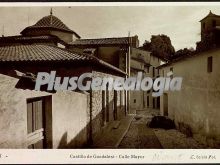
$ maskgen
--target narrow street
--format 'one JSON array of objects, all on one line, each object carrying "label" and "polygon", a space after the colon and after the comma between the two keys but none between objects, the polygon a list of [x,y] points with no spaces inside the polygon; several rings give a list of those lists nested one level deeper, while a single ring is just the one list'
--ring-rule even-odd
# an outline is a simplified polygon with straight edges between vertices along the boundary
[{"label": "narrow street", "polygon": [[157,128],[148,128],[147,123],[152,119],[153,115],[157,115],[159,114],[159,110],[153,109],[149,110],[146,110],[138,111],[137,110],[136,115],[133,119],[127,132],[118,147],[119,148],[127,148],[158,149],[173,149],[202,148],[207,148],[201,144],[197,143],[193,138],[189,137],[188,137],[177,130],[176,129],[172,129],[168,130]]},{"label": "narrow street", "polygon": [[[155,134],[153,129],[148,127],[147,126],[146,124],[148,120],[150,120],[152,116],[150,115],[153,113],[146,113],[146,111],[139,111],[132,121],[130,127],[128,131],[121,142],[118,148],[158,148],[158,149],[163,147],[162,146],[160,143],[160,142]],[[154,110],[157,112],[155,112],[157,115],[158,111],[159,110]]]},{"label": "narrow street", "polygon": [[146,124],[151,120],[154,115],[159,115],[159,110],[155,109],[150,109],[146,110],[140,110],[136,111],[136,114],[130,114],[123,118],[120,122],[116,121],[112,122],[109,126],[105,128],[103,132],[94,140],[96,142],[90,147],[95,148],[119,148],[148,149],[191,149],[208,148],[201,144],[200,144],[191,137],[188,137],[182,133],[175,129],[170,129],[168,130],[160,128],[151,128]]}]

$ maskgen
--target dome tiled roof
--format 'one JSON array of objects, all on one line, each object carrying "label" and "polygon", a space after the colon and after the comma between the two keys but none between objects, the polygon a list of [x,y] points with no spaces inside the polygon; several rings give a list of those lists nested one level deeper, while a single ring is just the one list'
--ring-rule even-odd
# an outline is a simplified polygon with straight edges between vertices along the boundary
[{"label": "dome tiled roof", "polygon": [[50,16],[46,16],[39,20],[35,25],[34,25],[30,27],[50,27],[55,28],[66,31],[73,32],[73,31],[68,28],[61,20],[56,17],[52,15],[48,15]]},{"label": "dome tiled roof", "polygon": [[24,29],[21,33],[22,34],[23,34],[28,30],[32,29],[36,29],[49,28],[63,31],[73,33],[80,38],[80,36],[76,33],[67,27],[60,19],[55,16],[54,16],[51,14],[42,18],[35,24]]}]

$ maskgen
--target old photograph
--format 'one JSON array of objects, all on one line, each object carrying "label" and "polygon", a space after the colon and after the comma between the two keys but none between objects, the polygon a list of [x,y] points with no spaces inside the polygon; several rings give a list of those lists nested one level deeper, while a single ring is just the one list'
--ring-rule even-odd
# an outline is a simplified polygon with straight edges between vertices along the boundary
[{"label": "old photograph", "polygon": [[7,149],[161,149],[213,149],[220,148],[220,11],[220,6],[186,6],[62,6],[54,6],[0,6],[0,130],[0,149]]}]

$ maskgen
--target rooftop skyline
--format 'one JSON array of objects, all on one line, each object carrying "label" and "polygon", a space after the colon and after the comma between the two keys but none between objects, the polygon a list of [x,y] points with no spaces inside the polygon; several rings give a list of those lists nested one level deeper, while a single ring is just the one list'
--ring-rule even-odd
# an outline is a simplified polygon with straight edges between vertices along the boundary
[{"label": "rooftop skyline", "polygon": [[[130,6],[89,6],[87,7],[75,6],[69,7],[53,7],[53,15],[57,17],[72,30],[79,34],[83,40],[83,38],[100,38],[123,37],[128,36],[128,31],[133,36],[138,34],[141,46],[145,40],[150,40],[152,34],[153,35],[164,34],[170,37],[172,43],[176,50],[187,47],[195,47],[196,42],[200,40],[200,20],[208,14],[210,10],[215,14],[220,15],[219,6],[145,6],[138,7]],[[34,24],[43,17],[50,14],[50,7],[0,7],[0,13],[1,17],[0,22],[1,28],[1,35],[4,34],[5,36],[18,35],[26,27]]]}]

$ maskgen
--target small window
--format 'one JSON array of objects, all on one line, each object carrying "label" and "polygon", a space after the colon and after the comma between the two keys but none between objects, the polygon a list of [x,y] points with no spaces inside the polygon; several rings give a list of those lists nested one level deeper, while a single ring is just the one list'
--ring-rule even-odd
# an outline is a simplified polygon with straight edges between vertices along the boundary
[{"label": "small window", "polygon": [[216,27],[216,20],[213,20],[212,22],[212,26],[215,27]]},{"label": "small window", "polygon": [[208,56],[207,63],[207,71],[208,73],[212,72],[212,60],[213,62],[212,57],[213,56],[209,57]]},{"label": "small window", "polygon": [[136,103],[136,99],[134,99],[134,103]]}]

